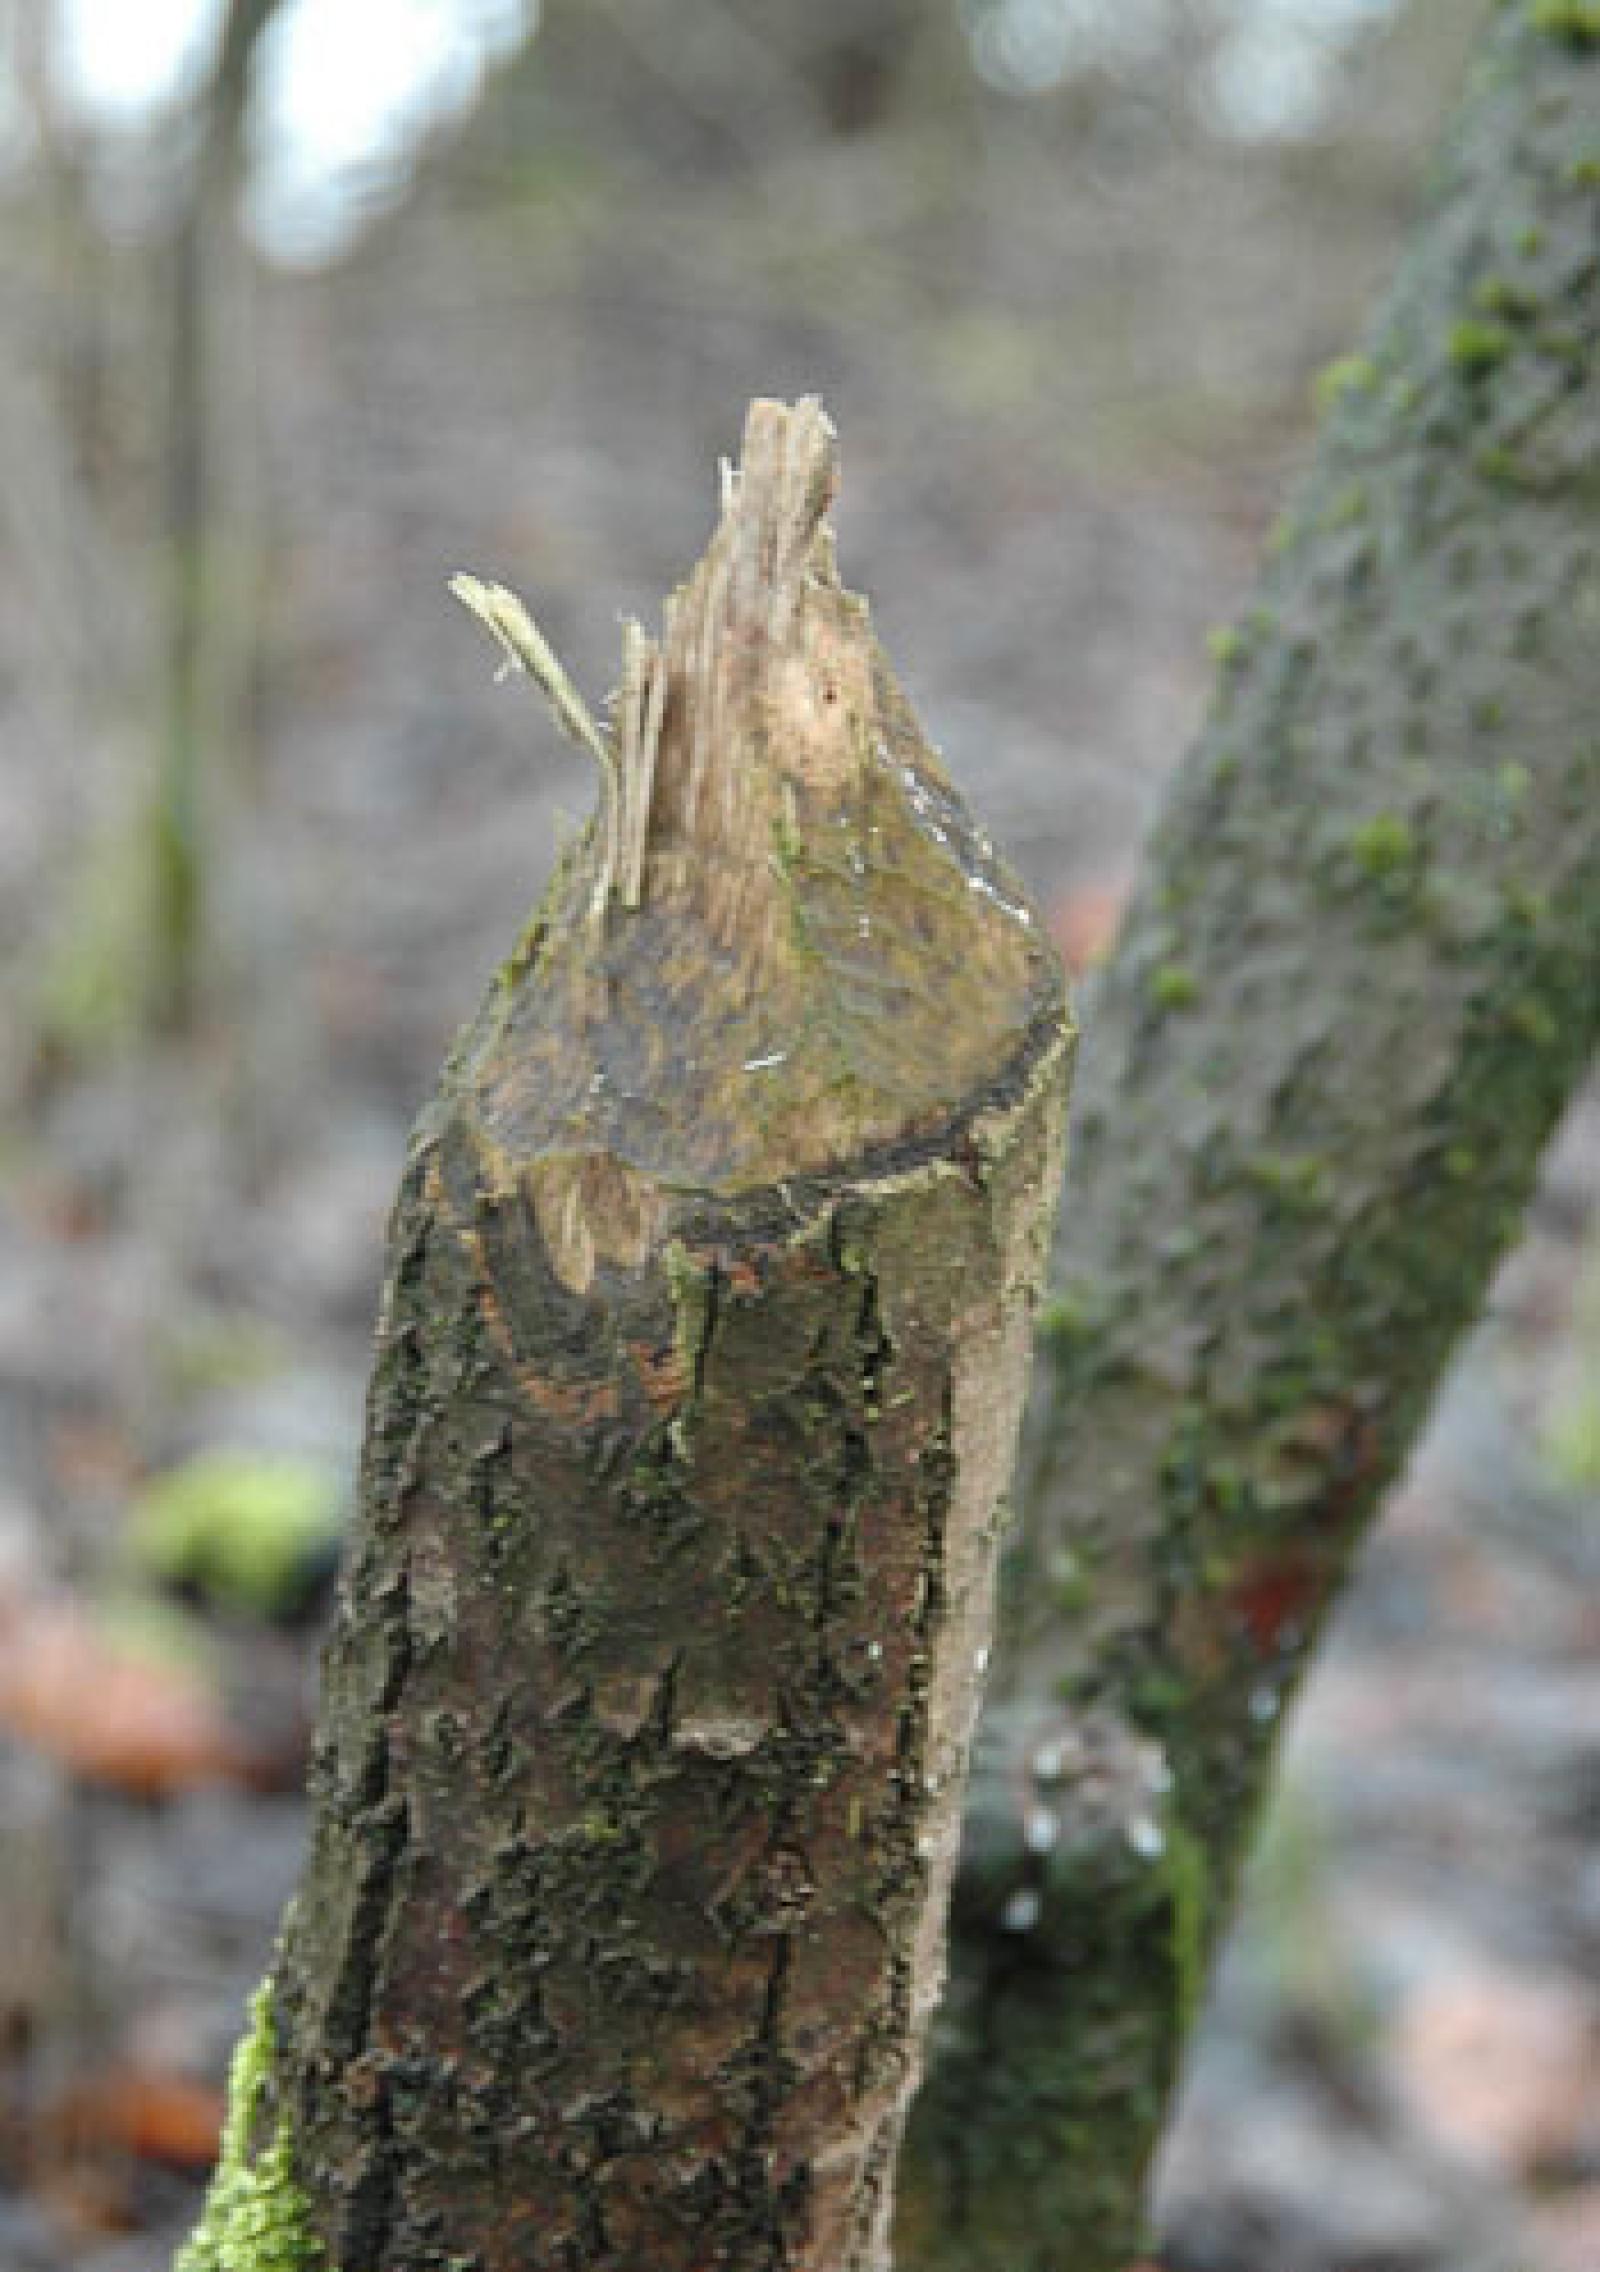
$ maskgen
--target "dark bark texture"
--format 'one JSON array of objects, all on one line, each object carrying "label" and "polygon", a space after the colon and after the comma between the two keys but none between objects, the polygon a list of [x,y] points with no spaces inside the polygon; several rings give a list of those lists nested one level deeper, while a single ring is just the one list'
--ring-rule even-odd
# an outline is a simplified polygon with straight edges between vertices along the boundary
[{"label": "dark bark texture", "polygon": [[1120,2272],[1141,2249],[1141,2184],[1295,1683],[1364,1526],[1414,1438],[1445,1365],[1515,1233],[1545,1139],[1592,1057],[1600,1029],[1600,13],[1524,0],[1496,16],[1425,223],[1366,351],[1329,373],[1327,425],[1248,616],[1224,644],[1214,710],[1157,827],[1122,940],[1091,1008],[1074,1155],[1005,1590],[997,1680],[981,1739],[954,1907],[952,1979],[901,2174],[901,2272]]},{"label": "dark bark texture", "polygon": [[670,605],[660,646],[630,631],[607,799],[455,1053],[415,1134],[393,1223],[356,1531],[325,1672],[313,1849],[263,2009],[249,2087],[259,2141],[296,2184],[288,2254],[355,2272],[871,2272],[882,2265],[898,2136],[942,1974],[943,1923],[991,1615],[994,1562],[1059,1174],[1071,1036],[1054,956],[909,719],[857,601],[838,587],[826,523],[832,439],[815,406],[757,405],[707,558]]}]

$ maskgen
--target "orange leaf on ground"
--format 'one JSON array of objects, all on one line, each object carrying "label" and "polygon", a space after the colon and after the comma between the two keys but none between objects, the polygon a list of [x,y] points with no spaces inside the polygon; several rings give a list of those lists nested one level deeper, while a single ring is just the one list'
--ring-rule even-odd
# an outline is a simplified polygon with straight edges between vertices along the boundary
[{"label": "orange leaf on ground", "polygon": [[158,1662],[105,1632],[81,1606],[60,1596],[0,1603],[0,1728],[84,1780],[101,1782],[142,1797],[158,1798],[206,1781],[248,1779],[253,1765],[226,1724],[207,1683],[195,1670]]},{"label": "orange leaf on ground", "polygon": [[203,2171],[211,2167],[217,2154],[225,2108],[224,2096],[217,2088],[171,2072],[129,2066],[116,2069],[65,2094],[46,2115],[46,2125],[58,2140],[78,2152],[109,2148],[175,2169]]},{"label": "orange leaf on ground", "polygon": [[1588,2142],[1595,2120],[1595,2064],[1600,2012],[1566,1980],[1496,1973],[1486,1965],[1480,1973],[1455,1973],[1414,1993],[1396,2031],[1395,2052],[1404,2081],[1430,2125],[1458,2148],[1511,2174],[1530,2175],[1546,2160],[1558,2161]]}]

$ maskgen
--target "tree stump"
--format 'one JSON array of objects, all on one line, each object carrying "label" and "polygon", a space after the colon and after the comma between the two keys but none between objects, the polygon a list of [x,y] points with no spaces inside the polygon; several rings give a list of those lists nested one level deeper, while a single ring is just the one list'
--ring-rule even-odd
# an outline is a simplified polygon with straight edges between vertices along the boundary
[{"label": "tree stump", "polygon": [[[606,797],[449,1062],[414,1136],[392,1225],[356,1528],[325,1672],[312,1853],[241,2070],[232,2146],[190,2266],[327,2263],[344,2272],[872,2272],[885,2265],[893,2160],[942,1971],[944,1918],[989,1628],[995,1553],[1061,1159],[1071,1029],[1056,961],[1015,882],[926,745],[832,553],[833,432],[811,402],[755,404],[709,547],[652,642],[632,626],[609,730],[589,725],[508,595],[474,590],[606,766]],[[277,2228],[282,2258],[221,2251],[223,2213]]]}]

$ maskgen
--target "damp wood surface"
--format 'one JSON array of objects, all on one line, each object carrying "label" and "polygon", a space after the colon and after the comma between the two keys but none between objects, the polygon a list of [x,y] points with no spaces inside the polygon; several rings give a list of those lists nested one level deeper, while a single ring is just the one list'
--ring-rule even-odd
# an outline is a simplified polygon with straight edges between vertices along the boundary
[{"label": "damp wood surface", "polygon": [[993,1571],[1061,1160],[1072,1032],[1054,957],[1012,877],[923,739],[832,553],[833,435],[818,405],[755,404],[708,550],[652,640],[631,626],[606,741],[602,803],[456,1048],[414,1135],[392,1224],[355,1531],[324,1675],[312,1851],[261,2011],[257,2130],[297,2185],[290,2260],[365,2272],[883,2272],[896,2150],[943,1971],[943,1923],[991,1618]]}]

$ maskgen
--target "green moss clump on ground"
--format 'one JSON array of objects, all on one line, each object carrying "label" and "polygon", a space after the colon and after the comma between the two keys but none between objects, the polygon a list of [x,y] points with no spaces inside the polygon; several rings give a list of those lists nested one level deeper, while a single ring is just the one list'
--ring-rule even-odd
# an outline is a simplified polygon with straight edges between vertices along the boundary
[{"label": "green moss clump on ground", "polygon": [[1160,1008],[1173,1010],[1191,1007],[1199,997],[1199,985],[1194,973],[1181,963],[1169,962],[1160,966],[1149,976],[1150,999]]},{"label": "green moss clump on ground", "polygon": [[1357,828],[1350,838],[1351,851],[1368,874],[1385,875],[1409,865],[1415,856],[1415,840],[1410,825],[1397,815],[1381,814]]},{"label": "green moss clump on ground", "polygon": [[1352,831],[1348,841],[1350,853],[1366,875],[1374,879],[1386,879],[1405,873],[1414,865],[1417,855],[1416,837],[1409,824],[1399,815],[1383,812]]},{"label": "green moss clump on ground", "polygon": [[1452,362],[1469,375],[1481,375],[1495,367],[1510,353],[1514,343],[1512,333],[1501,324],[1469,319],[1456,323],[1449,336],[1449,351]]},{"label": "green moss clump on ground", "polygon": [[170,1584],[190,1586],[221,1605],[259,1618],[294,1610],[336,1552],[342,1528],[343,1494],[338,1477],[323,1463],[289,1455],[216,1448],[154,1478],[139,1495],[129,1515],[128,1540],[132,1560],[143,1571]]},{"label": "green moss clump on ground", "polygon": [[1537,294],[1503,277],[1495,276],[1487,279],[1478,287],[1473,296],[1475,306],[1486,316],[1510,323],[1530,321],[1539,311],[1539,300]]},{"label": "green moss clump on ground", "polygon": [[1579,47],[1600,45],[1600,0],[1534,0],[1532,19],[1535,28]]}]

